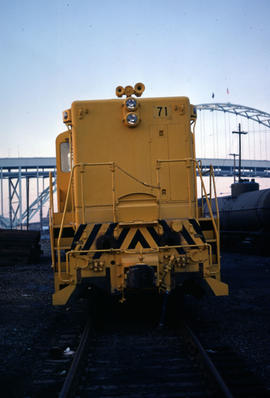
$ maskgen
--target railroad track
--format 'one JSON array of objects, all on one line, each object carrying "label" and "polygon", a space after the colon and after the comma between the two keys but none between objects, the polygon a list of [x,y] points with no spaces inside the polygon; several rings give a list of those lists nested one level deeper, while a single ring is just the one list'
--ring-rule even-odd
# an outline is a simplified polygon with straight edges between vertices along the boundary
[{"label": "railroad track", "polygon": [[232,348],[227,346],[228,347],[217,347],[214,349],[207,350],[209,356],[221,375],[226,384],[228,385],[234,397],[239,398],[255,398],[264,397],[262,398],[270,397],[270,391],[266,389],[261,380],[253,373],[248,369],[247,365],[241,356],[236,353]]},{"label": "railroad track", "polygon": [[77,397],[119,397],[139,398],[143,397],[152,398],[160,397],[164,398],[181,397],[232,397],[231,393],[213,364],[209,357],[187,325],[182,324],[180,328],[170,329],[166,327],[161,328],[151,323],[126,320],[121,322],[118,318],[116,322],[110,321],[96,329],[89,321],[85,329],[79,346],[58,398]]},{"label": "railroad track", "polygon": [[[239,356],[228,348],[204,350],[193,332],[186,324],[182,323],[176,327],[159,327],[157,320],[159,312],[153,313],[154,306],[145,309],[142,302],[131,308],[121,305],[113,309],[107,302],[100,308],[90,311],[91,316],[83,330],[82,325],[89,311],[86,304],[84,312],[80,306],[58,320],[59,330],[54,340],[58,347],[50,349],[50,354],[41,362],[38,377],[34,382],[35,388],[29,396],[66,398],[101,397],[157,398],[188,397],[222,397],[247,398],[270,397],[270,393],[264,389],[261,383],[247,368]],[[68,356],[63,354],[63,349],[69,345],[76,354]]]},{"label": "railroad track", "polygon": [[27,396],[32,397],[45,398],[57,398],[69,370],[73,363],[74,353],[78,351],[78,347],[82,338],[85,322],[87,318],[87,302],[80,302],[71,308],[67,308],[64,310],[56,311],[54,323],[51,326],[51,331],[52,337],[48,341],[46,347],[43,342],[36,350],[37,358],[35,362],[35,367],[32,376],[32,384],[28,387]]}]

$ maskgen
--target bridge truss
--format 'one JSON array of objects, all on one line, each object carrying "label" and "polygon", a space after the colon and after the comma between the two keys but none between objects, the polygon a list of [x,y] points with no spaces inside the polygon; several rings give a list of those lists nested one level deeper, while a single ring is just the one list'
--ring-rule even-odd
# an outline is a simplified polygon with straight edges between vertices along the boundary
[{"label": "bridge truss", "polygon": [[200,104],[196,105],[196,109],[201,111],[202,110],[217,111],[229,113],[239,116],[247,118],[267,127],[270,128],[270,114],[266,112],[255,109],[250,107],[228,103],[206,103],[204,104]]},{"label": "bridge truss", "polygon": [[[47,222],[43,215],[49,197],[49,189],[48,185],[49,173],[51,171],[53,175],[54,188],[55,190],[56,172],[56,158],[4,158],[0,160],[0,228],[28,228],[30,221],[38,217],[40,229]],[[250,107],[228,103],[206,103],[195,105],[198,111],[222,112],[246,118],[266,127],[270,129],[270,114]],[[270,177],[270,161],[266,160],[243,160],[241,169],[244,177]],[[214,166],[215,174],[219,176],[229,176],[233,175],[235,171],[232,159],[217,159],[215,156],[210,159],[205,156],[201,156],[202,165],[204,169],[208,168],[210,163]],[[30,185],[32,180],[34,184]]]},{"label": "bridge truss", "polygon": [[28,229],[30,222],[36,221],[40,229],[47,224],[47,214],[44,214],[47,210],[47,204],[49,197],[49,173],[52,172],[54,191],[56,187],[56,166],[55,158],[4,158],[0,160],[0,228],[12,228],[10,229],[23,228]]}]

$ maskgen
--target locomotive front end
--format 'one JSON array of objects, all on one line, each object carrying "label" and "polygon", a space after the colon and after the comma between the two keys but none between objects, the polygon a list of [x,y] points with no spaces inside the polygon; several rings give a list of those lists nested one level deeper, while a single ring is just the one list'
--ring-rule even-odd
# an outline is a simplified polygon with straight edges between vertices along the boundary
[{"label": "locomotive front end", "polygon": [[195,159],[194,134],[196,111],[186,97],[152,98],[140,98],[144,90],[142,82],[133,86],[117,87],[116,94],[120,99],[89,101],[75,101],[70,109],[64,112],[63,117],[68,130],[58,136],[56,141],[57,161],[57,186],[58,212],[54,212],[51,196],[51,241],[55,283],[54,304],[61,305],[66,303],[79,284],[98,286],[111,294],[117,294],[123,302],[128,291],[153,290],[159,292],[169,292],[178,286],[189,286],[191,281],[203,281],[216,295],[227,294],[228,286],[220,281],[220,271],[218,222],[211,212],[209,217],[204,217],[202,208],[198,208],[196,174],[200,174],[203,194],[209,203],[198,164]]}]

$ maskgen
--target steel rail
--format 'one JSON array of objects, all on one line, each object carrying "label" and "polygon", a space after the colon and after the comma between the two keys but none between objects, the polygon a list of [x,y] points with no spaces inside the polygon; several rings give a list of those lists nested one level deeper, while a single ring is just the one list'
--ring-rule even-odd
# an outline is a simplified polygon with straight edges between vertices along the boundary
[{"label": "steel rail", "polygon": [[230,398],[234,398],[214,364],[205,350],[196,336],[187,324],[183,322],[182,327],[183,333],[190,344],[195,355],[196,355],[199,362],[202,363],[203,367],[206,368],[207,372],[214,384],[219,393],[218,397]]},{"label": "steel rail", "polygon": [[89,335],[91,323],[89,319],[85,327],[78,347],[76,351],[70,368],[66,377],[65,381],[59,394],[59,398],[67,398],[71,396],[72,391],[74,384],[74,383],[80,364],[82,358],[85,350],[86,345]]},{"label": "steel rail", "polygon": [[[213,394],[217,393],[219,397],[228,398],[233,398],[233,396],[213,363],[197,338],[193,332],[186,323],[183,323],[181,329],[181,335],[187,343],[188,348],[195,360],[201,364],[200,368],[206,371],[208,383],[209,381],[214,388]],[[70,398],[74,392],[75,379],[83,356],[85,352],[85,348],[88,340],[91,323],[89,319],[82,334],[81,340],[77,349],[70,368],[67,374],[65,381],[59,394],[59,398]]]}]

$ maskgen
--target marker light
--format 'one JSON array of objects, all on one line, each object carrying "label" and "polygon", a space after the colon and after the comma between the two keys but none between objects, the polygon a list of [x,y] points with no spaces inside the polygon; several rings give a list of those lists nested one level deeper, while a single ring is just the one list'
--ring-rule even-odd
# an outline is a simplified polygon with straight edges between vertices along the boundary
[{"label": "marker light", "polygon": [[71,109],[67,109],[69,110],[66,110],[62,113],[63,117],[63,122],[66,124],[71,124]]},{"label": "marker light", "polygon": [[139,119],[136,113],[128,113],[126,117],[126,121],[129,127],[134,127],[138,124],[139,120]]},{"label": "marker light", "polygon": [[132,98],[127,98],[125,102],[126,108],[130,111],[135,111],[137,108],[137,103],[136,99]]}]

